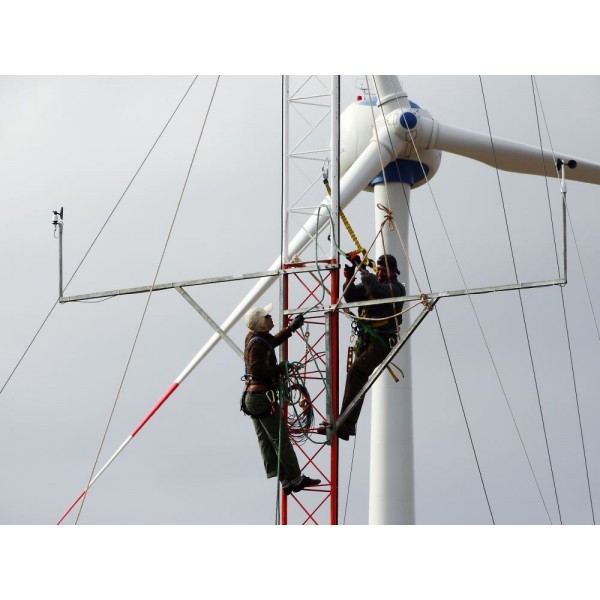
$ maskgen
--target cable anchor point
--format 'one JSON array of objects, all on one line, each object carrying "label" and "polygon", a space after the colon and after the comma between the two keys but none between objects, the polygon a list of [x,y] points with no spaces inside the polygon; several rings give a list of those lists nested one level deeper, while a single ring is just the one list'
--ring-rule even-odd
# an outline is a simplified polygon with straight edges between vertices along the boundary
[{"label": "cable anchor point", "polygon": [[430,312],[433,310],[433,306],[431,302],[430,300],[429,302],[427,295],[425,294],[421,294],[420,297],[420,302],[424,305],[426,309]]}]

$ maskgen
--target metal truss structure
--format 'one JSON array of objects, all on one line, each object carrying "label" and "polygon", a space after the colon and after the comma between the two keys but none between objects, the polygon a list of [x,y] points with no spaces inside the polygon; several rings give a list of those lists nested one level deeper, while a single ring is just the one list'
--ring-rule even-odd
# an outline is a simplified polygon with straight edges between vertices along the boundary
[{"label": "metal truss structure", "polygon": [[[338,524],[338,436],[330,438],[322,422],[333,423],[338,413],[339,381],[339,358],[338,345],[339,311],[326,308],[336,304],[339,285],[339,271],[335,260],[324,260],[317,271],[296,271],[297,267],[310,266],[304,263],[285,264],[283,278],[284,313],[289,314],[310,308],[300,335],[293,336],[282,346],[282,359],[301,364],[300,374],[305,386],[304,397],[298,405],[283,407],[289,426],[289,434],[299,459],[301,470],[321,479],[322,483],[317,487],[305,489],[300,495],[281,496],[282,500],[281,524]],[[300,419],[310,414],[311,427],[305,430],[299,430]]]}]

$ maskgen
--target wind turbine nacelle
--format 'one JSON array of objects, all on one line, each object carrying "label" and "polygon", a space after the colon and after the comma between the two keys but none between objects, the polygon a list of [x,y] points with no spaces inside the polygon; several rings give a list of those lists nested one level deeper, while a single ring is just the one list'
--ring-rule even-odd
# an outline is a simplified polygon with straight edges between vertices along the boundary
[{"label": "wind turbine nacelle", "polygon": [[[410,185],[412,189],[421,186],[436,173],[440,165],[442,152],[434,149],[428,149],[433,132],[431,126],[436,124],[429,112],[411,101],[409,110],[397,110],[387,114],[386,119],[387,123],[386,132],[382,137],[380,127],[385,124],[380,116],[376,121],[377,127],[380,132],[378,136],[374,135],[373,115],[378,105],[377,98],[365,99],[360,97],[343,111],[340,118],[340,171],[343,176],[370,143],[380,143],[389,148],[389,137],[388,132],[392,134],[392,144],[396,159],[385,166],[385,181],[401,181]],[[363,190],[373,192],[374,185],[385,182],[381,171]],[[423,131],[418,125],[422,116],[428,124],[426,139],[420,139],[419,132]]]}]

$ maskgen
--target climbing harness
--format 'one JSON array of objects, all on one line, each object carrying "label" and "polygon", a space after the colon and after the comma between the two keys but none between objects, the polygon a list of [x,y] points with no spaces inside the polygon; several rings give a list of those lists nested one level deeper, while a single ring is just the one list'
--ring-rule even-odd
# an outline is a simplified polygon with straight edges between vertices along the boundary
[{"label": "climbing harness", "polygon": [[[354,320],[351,326],[352,328],[351,340],[356,339],[354,345],[348,348],[347,363],[347,370],[349,370],[353,363],[353,356],[357,357],[364,352],[369,342],[369,338],[375,338],[382,346],[388,350],[395,346],[398,340],[397,335],[390,335],[386,341],[382,334],[362,321]],[[402,369],[393,363],[390,363],[386,368],[396,383],[400,380],[392,369],[392,366],[397,369],[403,378],[405,377]]]},{"label": "climbing harness", "polygon": [[265,396],[270,400],[270,406],[263,412],[256,414],[249,411],[246,405],[246,396],[252,393],[249,387],[253,384],[262,384],[266,386],[266,382],[261,382],[253,381],[251,374],[248,371],[248,365],[246,359],[246,354],[256,340],[261,340],[267,347],[269,352],[268,356],[272,358],[276,355],[273,346],[264,338],[260,336],[253,336],[246,345],[245,352],[245,373],[241,378],[246,384],[241,396],[240,403],[240,409],[245,415],[257,418],[262,418],[275,413],[277,405],[277,399],[273,390],[265,389]]},{"label": "climbing harness", "polygon": [[246,405],[246,398],[248,394],[252,394],[252,392],[248,391],[248,382],[247,387],[242,393],[240,401],[240,410],[245,415],[260,419],[273,414],[276,412],[277,406],[276,400],[277,400],[275,393],[271,390],[266,390],[264,393],[269,401],[269,407],[264,411],[260,413],[253,413],[249,411]]}]

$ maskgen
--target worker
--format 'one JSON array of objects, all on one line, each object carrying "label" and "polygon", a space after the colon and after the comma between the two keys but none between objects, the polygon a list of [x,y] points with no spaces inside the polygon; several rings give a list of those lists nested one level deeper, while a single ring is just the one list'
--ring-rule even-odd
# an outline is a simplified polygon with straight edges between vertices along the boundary
[{"label": "worker", "polygon": [[267,479],[278,476],[285,494],[296,493],[310,486],[317,486],[322,481],[302,475],[296,455],[291,442],[278,400],[279,378],[284,371],[284,365],[278,365],[274,349],[292,336],[293,332],[300,328],[305,320],[302,314],[297,315],[289,325],[273,336],[270,332],[275,326],[271,315],[272,303],[264,307],[254,307],[245,313],[245,323],[249,330],[245,340],[244,358],[246,370],[245,376],[246,386],[241,398],[241,410],[252,418],[265,468]]},{"label": "worker", "polygon": [[[365,384],[372,373],[382,362],[397,342],[402,315],[403,302],[394,302],[360,307],[357,325],[357,339],[354,347],[355,359],[348,371],[341,410],[341,415]],[[357,253],[351,253],[348,257],[353,263],[344,267],[344,274],[346,281],[344,297],[347,302],[352,302],[406,296],[405,285],[396,278],[400,274],[395,257],[386,253],[376,260],[376,275],[369,272]],[[344,440],[356,435],[356,427],[364,400],[364,394],[356,404],[337,430],[338,438]],[[357,264],[360,271],[361,283],[356,283],[353,279]]]}]

